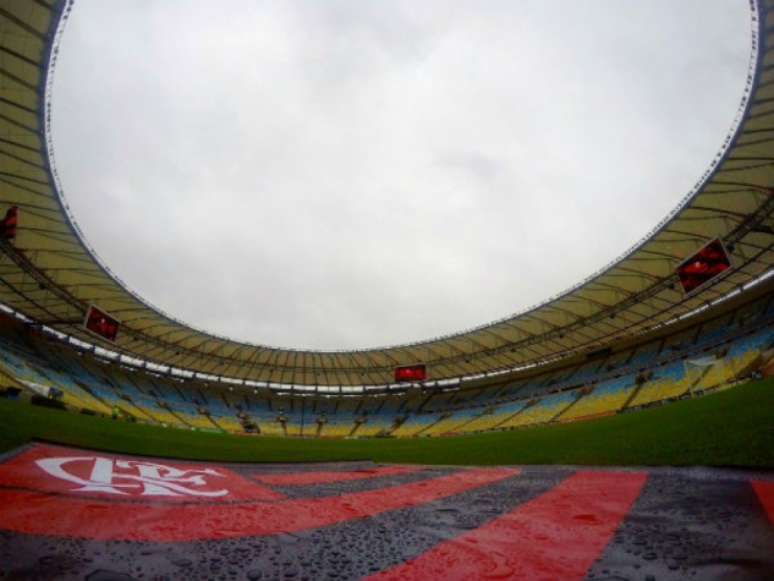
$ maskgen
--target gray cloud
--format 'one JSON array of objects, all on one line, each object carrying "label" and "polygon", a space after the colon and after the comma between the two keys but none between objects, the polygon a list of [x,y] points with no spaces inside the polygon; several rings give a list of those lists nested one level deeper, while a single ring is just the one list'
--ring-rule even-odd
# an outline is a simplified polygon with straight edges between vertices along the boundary
[{"label": "gray cloud", "polygon": [[652,228],[692,186],[719,148],[741,98],[749,53],[749,13],[744,0],[547,2],[535,1],[256,2],[244,0],[219,3],[185,0],[118,2],[78,0],[64,38],[54,87],[54,140],[65,193],[88,239],[110,266],[142,296],[186,322],[237,338],[286,346],[337,348],[372,346],[421,339],[473,326],[531,305],[567,287],[607,263]]}]

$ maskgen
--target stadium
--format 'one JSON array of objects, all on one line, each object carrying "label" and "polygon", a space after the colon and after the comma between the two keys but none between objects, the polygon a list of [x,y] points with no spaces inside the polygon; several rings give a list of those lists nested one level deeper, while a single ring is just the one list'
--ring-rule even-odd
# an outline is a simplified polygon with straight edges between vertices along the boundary
[{"label": "stadium", "polygon": [[51,135],[51,88],[61,40],[74,3],[69,0],[1,0],[0,9],[0,265],[0,579],[288,579],[481,579],[774,579],[774,323],[774,1],[750,0],[752,40],[747,86],[732,128],[690,193],[649,234],[607,266],[567,290],[519,313],[454,334],[382,348],[341,350],[289,349],[238,341],[187,325],[130,290],[88,244],[62,192]]}]

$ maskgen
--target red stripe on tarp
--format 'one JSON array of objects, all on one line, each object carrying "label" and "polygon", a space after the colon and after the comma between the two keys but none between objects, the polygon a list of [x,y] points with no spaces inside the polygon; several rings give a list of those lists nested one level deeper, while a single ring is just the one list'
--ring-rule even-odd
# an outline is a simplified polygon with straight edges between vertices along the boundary
[{"label": "red stripe on tarp", "polygon": [[379,477],[407,474],[419,471],[420,467],[396,466],[387,466],[368,469],[349,471],[336,471],[302,472],[287,474],[257,474],[252,477],[264,484],[275,486],[291,486],[310,485],[358,480]]},{"label": "red stripe on tarp", "polygon": [[449,580],[466,580],[487,578],[508,579],[581,579],[602,551],[638,496],[647,476],[642,473],[608,472],[579,472],[544,494],[475,530],[440,544],[411,561],[366,578],[371,581],[444,579]]},{"label": "red stripe on tarp", "polygon": [[105,500],[17,491],[0,491],[0,529],[30,534],[110,540],[170,542],[266,535],[300,531],[372,516],[387,511],[412,507],[500,481],[520,473],[516,469],[495,468],[462,470],[454,474],[403,485],[333,497],[282,501],[274,503],[234,503],[169,505],[111,502]]},{"label": "red stripe on tarp", "polygon": [[757,481],[753,480],[751,484],[760,502],[768,516],[770,521],[774,526],[774,482]]}]

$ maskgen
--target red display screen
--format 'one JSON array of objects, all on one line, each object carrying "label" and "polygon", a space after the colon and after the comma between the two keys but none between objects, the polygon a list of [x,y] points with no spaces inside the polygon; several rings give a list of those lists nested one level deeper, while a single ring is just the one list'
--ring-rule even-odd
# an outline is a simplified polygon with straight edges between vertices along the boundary
[{"label": "red display screen", "polygon": [[721,241],[716,239],[707,244],[695,254],[681,264],[677,269],[677,273],[684,291],[687,295],[731,267],[730,259]]},{"label": "red display screen", "polygon": [[426,366],[422,364],[415,365],[396,367],[394,371],[394,377],[396,382],[414,382],[426,380],[427,376]]},{"label": "red display screen", "polygon": [[94,306],[90,306],[86,316],[86,319],[84,324],[86,329],[110,341],[115,341],[119,327],[119,322]]},{"label": "red display screen", "polygon": [[18,224],[18,206],[11,206],[7,211],[5,216],[0,223],[0,229],[2,232],[2,236],[6,239],[11,240],[15,238]]}]

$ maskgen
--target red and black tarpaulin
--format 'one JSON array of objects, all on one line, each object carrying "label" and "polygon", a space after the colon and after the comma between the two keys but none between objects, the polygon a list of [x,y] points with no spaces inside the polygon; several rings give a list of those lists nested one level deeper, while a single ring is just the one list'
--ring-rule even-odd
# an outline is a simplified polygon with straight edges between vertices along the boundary
[{"label": "red and black tarpaulin", "polygon": [[203,463],[133,457],[35,443],[6,456],[0,464],[0,579],[300,579],[771,579],[774,572],[774,477],[770,474],[731,470],[697,469],[596,469],[561,467],[462,468],[376,465],[368,463],[281,465]]}]

